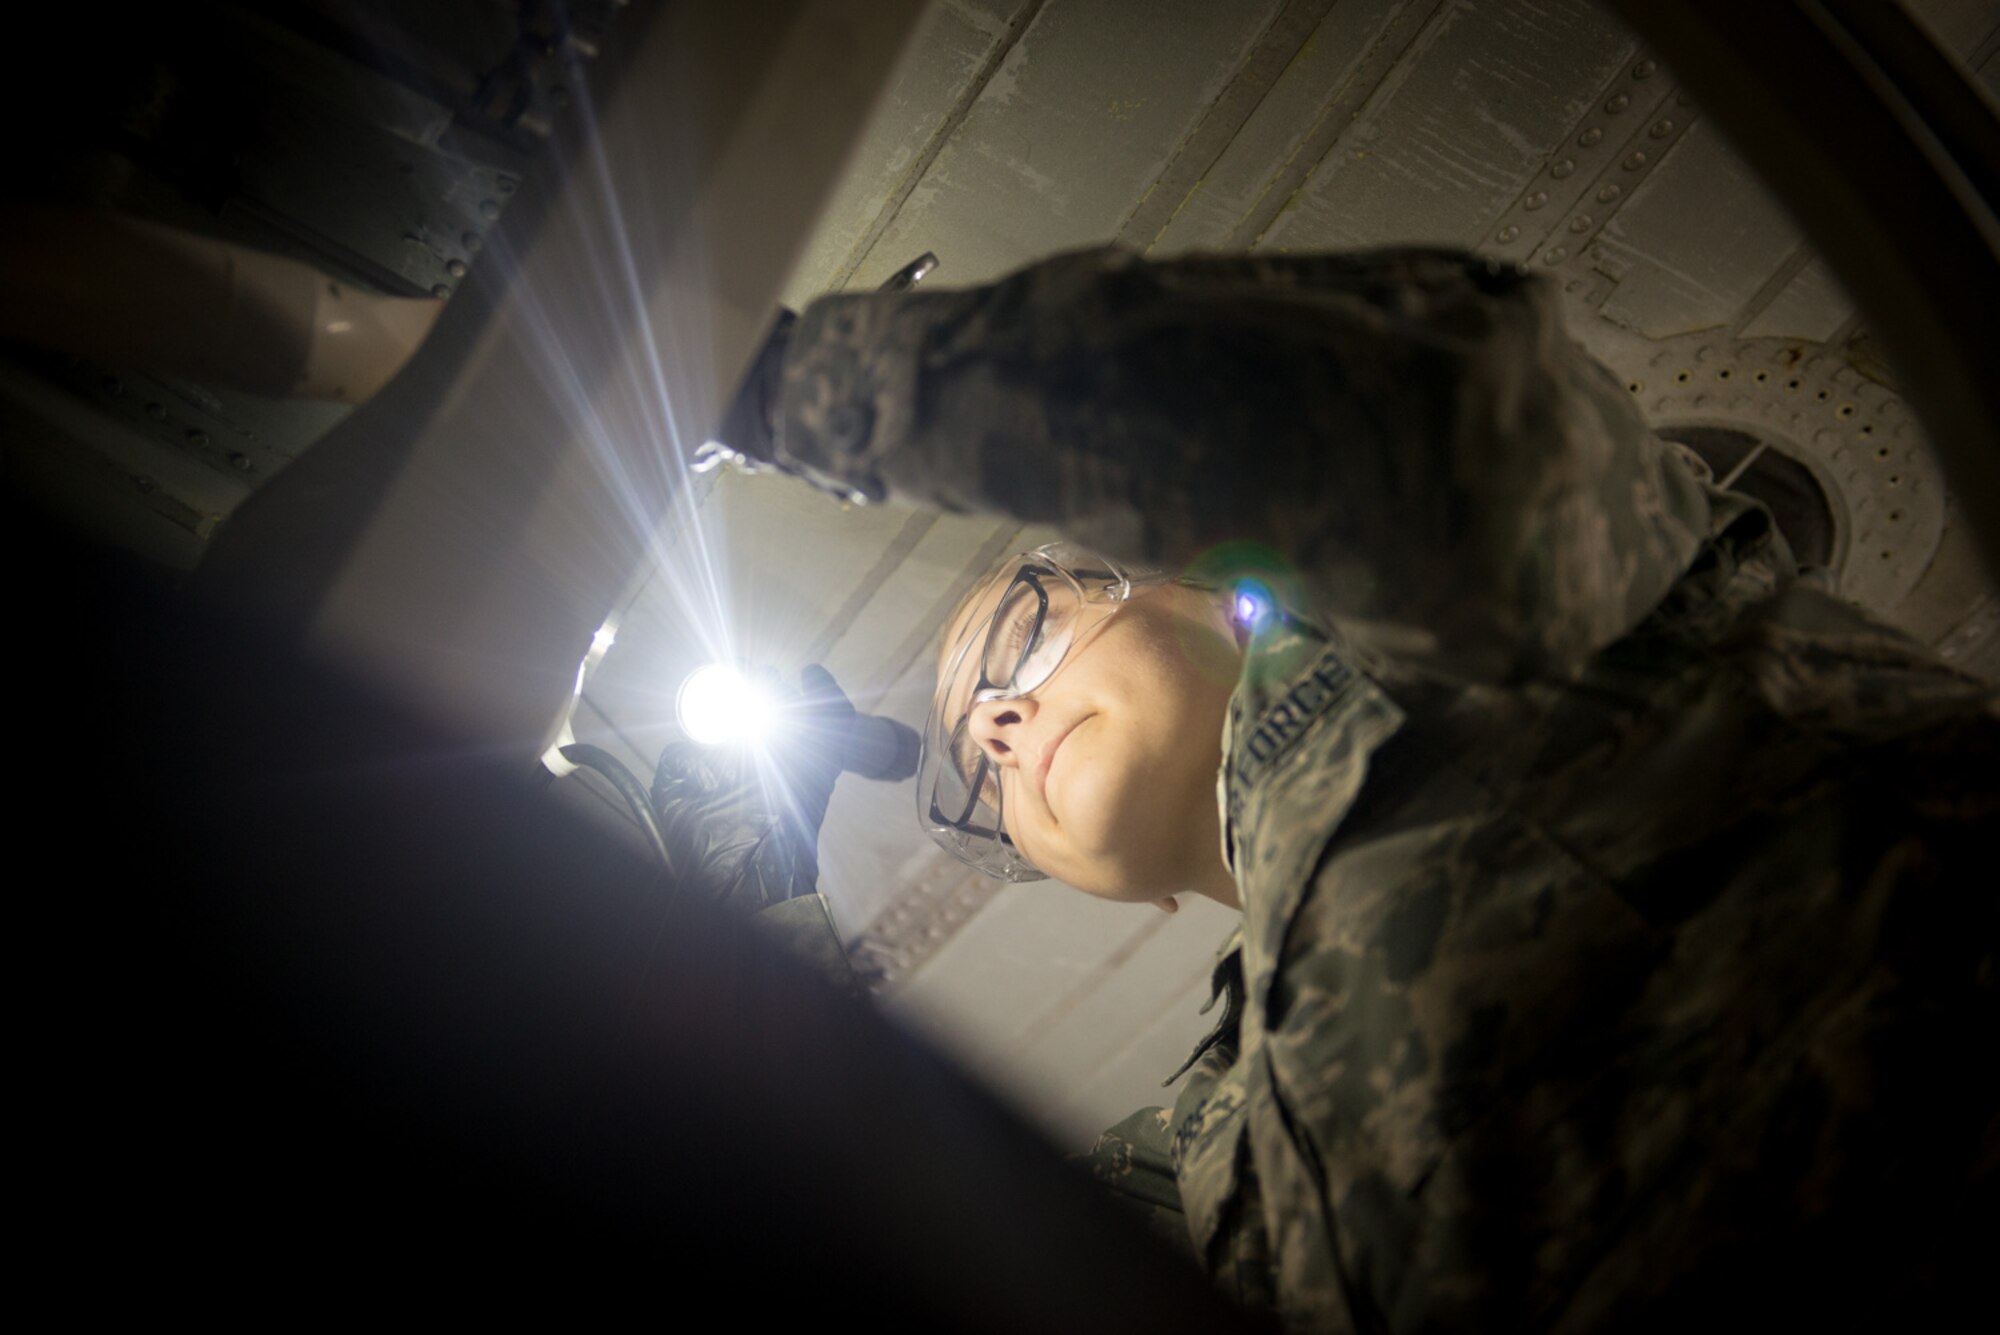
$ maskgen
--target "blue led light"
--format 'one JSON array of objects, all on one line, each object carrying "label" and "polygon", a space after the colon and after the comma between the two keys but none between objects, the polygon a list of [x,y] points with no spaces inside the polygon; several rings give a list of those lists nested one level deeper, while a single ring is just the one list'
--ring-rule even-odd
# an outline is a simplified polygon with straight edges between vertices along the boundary
[{"label": "blue led light", "polygon": [[1260,585],[1252,581],[1244,581],[1236,587],[1233,604],[1234,619],[1244,627],[1255,628],[1267,618],[1272,608],[1272,601],[1267,591]]}]

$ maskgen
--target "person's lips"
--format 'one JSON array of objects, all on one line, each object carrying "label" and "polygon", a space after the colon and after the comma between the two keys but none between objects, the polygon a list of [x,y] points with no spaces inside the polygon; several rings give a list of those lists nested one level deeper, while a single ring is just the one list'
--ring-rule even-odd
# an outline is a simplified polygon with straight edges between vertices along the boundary
[{"label": "person's lips", "polygon": [[1034,785],[1038,794],[1046,803],[1046,780],[1051,763],[1059,749],[1082,720],[1078,720],[1067,725],[1044,750],[1033,771]]}]

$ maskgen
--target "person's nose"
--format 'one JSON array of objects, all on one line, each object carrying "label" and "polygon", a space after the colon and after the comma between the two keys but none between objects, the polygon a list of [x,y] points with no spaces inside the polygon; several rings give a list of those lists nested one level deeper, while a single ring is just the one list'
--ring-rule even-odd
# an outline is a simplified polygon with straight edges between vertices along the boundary
[{"label": "person's nose", "polygon": [[968,719],[968,733],[992,762],[1003,766],[1012,766],[1021,763],[1019,739],[1034,717],[1038,706],[1032,698],[987,701],[973,706]]}]

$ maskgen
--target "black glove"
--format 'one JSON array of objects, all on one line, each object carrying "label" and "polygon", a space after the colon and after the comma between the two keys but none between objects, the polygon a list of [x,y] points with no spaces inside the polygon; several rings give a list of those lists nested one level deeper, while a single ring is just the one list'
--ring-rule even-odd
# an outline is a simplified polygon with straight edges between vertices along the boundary
[{"label": "black glove", "polygon": [[659,757],[651,795],[680,891],[746,914],[816,891],[817,838],[853,732],[857,712],[831,676],[816,664],[801,671],[802,692],[788,692],[772,673],[759,674],[764,686],[780,697],[771,740],[760,747],[710,747],[687,741],[668,744]]}]

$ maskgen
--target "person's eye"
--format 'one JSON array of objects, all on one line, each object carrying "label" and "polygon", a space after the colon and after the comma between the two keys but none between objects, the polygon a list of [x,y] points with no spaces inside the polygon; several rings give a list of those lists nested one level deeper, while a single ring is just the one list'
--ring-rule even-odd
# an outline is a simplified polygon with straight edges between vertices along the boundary
[{"label": "person's eye", "polygon": [[970,785],[982,757],[982,750],[977,742],[967,730],[960,735],[953,751],[953,763],[962,781]]}]

